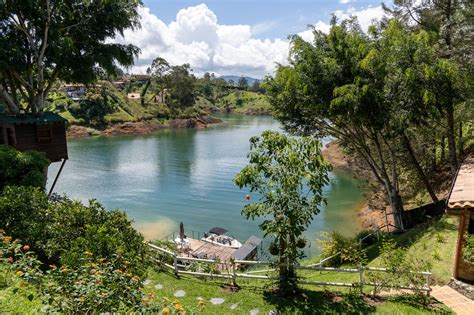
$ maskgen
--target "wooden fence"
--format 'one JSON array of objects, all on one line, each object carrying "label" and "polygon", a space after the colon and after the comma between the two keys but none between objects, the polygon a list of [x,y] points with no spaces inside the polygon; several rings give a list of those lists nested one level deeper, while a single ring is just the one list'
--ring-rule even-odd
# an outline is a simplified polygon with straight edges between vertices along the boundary
[{"label": "wooden fence", "polygon": [[[238,272],[243,266],[271,265],[271,262],[259,261],[252,261],[236,260],[225,262],[209,259],[201,259],[190,257],[184,257],[180,256],[176,253],[149,243],[148,246],[153,250],[172,258],[173,263],[172,265],[161,260],[152,257],[153,260],[168,269],[174,272],[177,276],[181,274],[212,278],[222,278],[231,280],[235,285],[238,278],[270,280],[278,280],[277,276],[268,275],[268,273],[275,272],[275,269],[257,270],[244,272]],[[319,281],[307,281],[297,280],[297,284],[307,285],[328,286],[354,288],[358,288],[362,293],[364,286],[368,286],[408,290],[414,291],[425,292],[429,295],[431,290],[430,286],[432,274],[431,272],[410,272],[424,277],[425,279],[423,286],[407,285],[409,286],[399,285],[392,285],[388,283],[380,283],[367,281],[366,272],[381,272],[388,273],[393,271],[386,268],[365,267],[353,268],[342,268],[322,267],[322,260],[319,264],[306,266],[296,265],[295,270],[318,271],[353,273],[358,275],[358,280],[354,283],[331,282]],[[223,272],[217,273],[212,273],[186,270],[185,262],[198,262],[219,265]],[[325,259],[334,258],[337,254]],[[263,273],[267,273],[264,275],[258,275]]]}]

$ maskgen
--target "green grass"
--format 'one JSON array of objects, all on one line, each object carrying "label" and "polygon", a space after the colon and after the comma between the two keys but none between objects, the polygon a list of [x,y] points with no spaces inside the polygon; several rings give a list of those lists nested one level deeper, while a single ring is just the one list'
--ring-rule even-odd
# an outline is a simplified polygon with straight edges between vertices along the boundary
[{"label": "green grass", "polygon": [[[258,280],[238,279],[238,283],[241,287],[240,292],[232,293],[223,290],[224,280],[205,280],[190,276],[181,276],[178,280],[172,273],[149,270],[149,279],[153,282],[146,288],[156,296],[169,298],[173,301],[173,294],[178,290],[185,290],[186,296],[179,301],[184,305],[190,307],[196,307],[198,297],[202,297],[206,302],[206,314],[247,314],[250,310],[258,308],[260,313],[267,314],[271,310],[278,310],[282,314],[342,313],[408,314],[451,313],[442,305],[435,302],[429,307],[425,307],[416,300],[414,295],[402,295],[378,301],[355,295],[352,289],[345,288],[312,286],[306,285],[302,286],[303,296],[296,301],[283,299],[271,294],[271,285],[268,281]],[[393,236],[398,246],[407,247],[407,254],[410,258],[427,260],[432,264],[433,279],[435,283],[444,284],[450,279],[457,233],[457,218],[445,216],[439,220],[415,228],[402,234]],[[307,281],[315,281],[357,283],[359,274],[339,272],[332,272],[300,271],[299,275]],[[368,249],[369,266],[380,266],[379,245],[374,245]],[[212,305],[209,300],[216,297],[225,298],[225,303],[219,306]],[[311,264],[319,261],[319,256],[308,260],[303,264]],[[161,290],[153,289],[155,284],[162,284],[165,288]],[[365,286],[364,291],[367,295],[372,291],[372,287]],[[239,304],[238,309],[234,311],[230,310],[231,304]],[[432,255],[436,250],[438,258]]]},{"label": "green grass", "polygon": [[[284,299],[272,293],[271,284],[258,280],[239,279],[239,284],[242,288],[237,292],[229,292],[224,289],[225,281],[215,280],[205,280],[190,276],[182,276],[178,279],[173,275],[167,272],[157,272],[150,269],[148,277],[151,282],[146,288],[147,292],[159,299],[166,298],[172,301],[177,301],[186,308],[197,308],[198,298],[202,298],[205,302],[205,308],[203,314],[247,314],[254,309],[259,309],[259,314],[267,314],[271,311],[277,311],[281,314],[429,314],[436,313],[450,314],[449,310],[439,303],[434,303],[429,306],[424,306],[418,302],[411,296],[401,296],[384,299],[373,300],[369,298],[346,292],[342,292],[335,290],[327,291],[321,287],[315,287],[303,286],[301,295],[297,298]],[[226,301],[220,305],[214,305],[209,301],[213,298],[222,298]],[[184,290],[187,294],[180,298],[174,298],[174,293],[178,290]],[[163,289],[155,289],[156,284],[163,284]],[[234,311],[229,308],[234,304],[239,305]]]},{"label": "green grass", "polygon": [[41,309],[43,306],[42,301],[38,296],[34,288],[13,275],[5,266],[0,265],[0,313],[5,314],[5,313],[20,314],[27,314],[40,313]]},{"label": "green grass", "polygon": [[217,105],[222,108],[226,104],[234,109],[238,113],[246,113],[250,111],[255,111],[268,112],[272,109],[265,95],[260,94],[255,92],[245,91],[238,91],[229,94],[225,96],[218,100]]}]

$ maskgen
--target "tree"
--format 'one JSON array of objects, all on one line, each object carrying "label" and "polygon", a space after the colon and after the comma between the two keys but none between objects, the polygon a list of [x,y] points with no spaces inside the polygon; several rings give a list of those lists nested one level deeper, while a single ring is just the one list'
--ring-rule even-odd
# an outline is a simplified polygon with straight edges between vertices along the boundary
[{"label": "tree", "polygon": [[242,212],[247,218],[253,220],[259,217],[264,219],[260,226],[266,236],[270,236],[274,238],[275,245],[278,250],[278,259],[276,266],[279,271],[279,288],[283,294],[294,293],[297,288],[295,266],[298,260],[304,256],[302,249],[305,245],[303,234],[315,215],[319,213],[321,205],[324,201],[322,189],[328,182],[328,174],[330,167],[321,154],[321,143],[313,137],[294,138],[272,131],[264,131],[260,137],[254,137],[250,139],[251,151],[248,156],[250,164],[244,167],[234,179],[235,184],[240,188],[246,187],[260,196],[260,201],[246,205]]},{"label": "tree", "polygon": [[170,65],[164,58],[158,57],[153,60],[150,70],[150,75],[151,75],[154,82],[158,85],[159,91],[162,95],[163,94],[167,84],[167,76],[171,69]]},{"label": "tree", "polygon": [[191,69],[189,64],[184,64],[179,66],[172,66],[171,70],[167,76],[167,81],[169,93],[169,98],[165,101],[172,107],[179,107],[183,108],[186,107],[193,106],[195,102],[195,83],[196,79],[191,73]]},{"label": "tree", "polygon": [[[436,199],[430,184],[418,162],[410,140],[405,132],[408,126],[413,126],[415,119],[420,119],[433,108],[421,103],[406,103],[410,98],[410,92],[421,93],[426,85],[416,85],[416,91],[410,90],[413,86],[403,86],[393,94],[389,87],[396,82],[407,82],[410,76],[401,81],[396,78],[401,73],[392,71],[398,69],[397,60],[405,62],[407,57],[414,61],[415,52],[423,52],[422,46],[400,29],[399,24],[393,23],[384,31],[373,30],[371,37],[364,34],[354,20],[343,21],[339,26],[333,18],[331,31],[328,35],[315,31],[314,44],[309,43],[297,36],[292,39],[290,66],[280,66],[274,79],[268,80],[266,86],[276,116],[287,130],[299,134],[310,134],[320,137],[329,135],[335,137],[346,151],[364,160],[375,178],[384,189],[395,218],[395,224],[398,229],[404,229],[404,210],[401,192],[401,174],[407,170],[406,155],[412,160],[409,167],[415,170],[434,200]],[[406,93],[406,98],[395,97],[397,92]],[[399,58],[400,51],[408,53],[403,60]],[[402,75],[415,71],[406,67]],[[406,50],[405,41],[409,41],[412,46]],[[390,98],[390,92],[395,99]]]},{"label": "tree", "polygon": [[246,78],[242,76],[241,76],[238,82],[238,87],[241,89],[246,90],[248,87],[248,82]]},{"label": "tree", "polygon": [[[472,1],[452,0],[430,0],[426,1],[402,0],[396,0],[392,7],[385,6],[385,10],[398,20],[413,28],[420,28],[432,34],[436,35],[438,43],[438,56],[444,59],[448,59],[458,64],[463,70],[468,71],[472,74],[473,69],[472,56],[473,45],[472,26],[472,21],[474,14],[474,5]],[[448,147],[448,157],[453,175],[457,171],[458,165],[458,161],[457,152],[463,150],[457,150],[456,139],[456,111],[461,107],[464,99],[455,98],[452,92],[446,97],[441,97],[445,99],[437,104],[439,109],[446,119],[446,132],[440,137],[444,146],[444,138],[447,137]],[[451,90],[455,89],[452,79],[456,77],[451,77],[448,84],[454,87]],[[462,117],[458,123],[462,131]],[[462,144],[462,134],[459,138],[459,143]],[[451,65],[449,68],[455,70],[456,66]],[[443,73],[442,76],[448,75],[447,73]],[[472,89],[465,89],[472,92]],[[442,68],[446,69],[446,65]]]},{"label": "tree", "polygon": [[21,109],[35,113],[41,113],[45,106],[45,101],[49,92],[58,79],[70,82],[75,82],[87,84],[93,82],[103,69],[109,74],[116,74],[118,65],[127,66],[133,64],[133,60],[140,50],[136,46],[113,43],[109,40],[127,29],[139,27],[139,15],[136,8],[141,4],[139,0],[95,1],[69,0],[30,0],[26,1],[4,0],[0,8],[0,56],[0,97],[4,99],[10,113],[19,113]]}]

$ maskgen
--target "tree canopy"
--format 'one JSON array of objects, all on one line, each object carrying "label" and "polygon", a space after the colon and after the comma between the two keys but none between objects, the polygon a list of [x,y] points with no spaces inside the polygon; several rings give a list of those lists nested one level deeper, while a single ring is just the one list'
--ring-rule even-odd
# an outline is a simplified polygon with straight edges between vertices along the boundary
[{"label": "tree canopy", "polygon": [[338,24],[334,18],[328,35],[314,30],[314,42],[310,43],[297,36],[292,37],[289,66],[279,66],[275,78],[267,80],[266,87],[277,118],[282,122],[287,130],[299,134],[311,134],[321,137],[329,135],[336,138],[346,151],[364,160],[376,179],[385,190],[398,228],[403,229],[403,207],[402,188],[405,175],[412,173],[434,202],[438,200],[427,174],[436,149],[437,137],[444,133],[440,123],[446,113],[445,107],[466,100],[465,86],[467,81],[463,71],[454,61],[439,56],[434,37],[424,30],[411,30],[395,19],[370,28],[369,34],[363,33],[354,18]]},{"label": "tree canopy", "polygon": [[0,56],[0,95],[5,101],[10,112],[17,113],[21,110],[39,113],[43,110],[47,95],[58,79],[68,82],[91,83],[103,72],[114,74],[118,65],[127,66],[132,64],[140,49],[132,45],[126,45],[110,42],[118,34],[123,34],[124,30],[139,27],[139,16],[137,9],[142,4],[140,0],[101,1],[63,0],[58,1],[46,0],[5,0],[0,7]]}]

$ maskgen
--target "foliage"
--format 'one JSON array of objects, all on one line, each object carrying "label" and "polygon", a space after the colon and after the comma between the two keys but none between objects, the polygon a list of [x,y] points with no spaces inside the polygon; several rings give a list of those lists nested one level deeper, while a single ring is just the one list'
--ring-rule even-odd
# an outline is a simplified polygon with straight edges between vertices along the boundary
[{"label": "foliage", "polygon": [[43,153],[35,152],[37,151],[19,152],[14,148],[0,145],[0,192],[6,185],[18,185],[39,187],[43,187],[46,181],[46,176],[43,169],[48,166],[49,162]]},{"label": "foliage", "polygon": [[437,201],[430,175],[436,162],[436,149],[439,137],[444,137],[444,132],[438,132],[443,123],[446,104],[463,102],[468,95],[466,72],[453,61],[439,57],[431,34],[421,30],[410,30],[396,20],[392,20],[371,29],[370,34],[364,34],[354,19],[344,21],[339,24],[333,19],[329,35],[314,30],[314,41],[310,43],[297,36],[292,37],[289,66],[280,65],[274,79],[268,77],[265,85],[276,117],[282,122],[286,130],[296,134],[310,134],[322,137],[329,135],[335,137],[346,152],[364,161],[375,179],[384,190],[395,217],[395,225],[400,229],[404,228],[403,188],[415,183],[424,188],[433,201]]},{"label": "foliage", "polygon": [[[0,257],[3,263],[7,263],[11,271],[18,277],[36,288],[39,295],[46,307],[43,311],[55,313],[59,312],[69,314],[127,310],[142,310],[142,301],[144,297],[141,291],[142,283],[138,277],[129,271],[129,262],[118,256],[114,256],[109,260],[102,258],[96,259],[92,258],[92,253],[86,252],[80,264],[75,267],[64,265],[60,267],[51,264],[45,273],[40,269],[41,263],[28,245],[23,246],[17,240],[13,241],[1,231],[0,236]],[[32,300],[36,297],[31,293],[28,298]]]},{"label": "foliage", "polygon": [[142,3],[138,0],[98,1],[65,0],[57,1],[48,0],[16,1],[6,0],[0,7],[0,28],[3,35],[0,39],[0,54],[2,58],[0,62],[0,94],[5,100],[11,112],[18,113],[21,108],[36,113],[42,111],[49,92],[58,79],[70,82],[91,83],[105,72],[111,74],[117,73],[117,64],[127,66],[133,64],[133,60],[140,50],[136,46],[114,43],[105,39],[114,38],[116,34],[122,34],[125,30],[139,26],[138,6]]},{"label": "foliage", "polygon": [[421,288],[426,284],[426,275],[420,275],[419,272],[425,272],[431,269],[431,263],[424,258],[414,258],[407,255],[407,248],[397,246],[396,242],[392,239],[383,239],[380,254],[380,264],[385,268],[387,268],[388,272],[380,273],[376,272],[368,273],[368,277],[372,282],[377,284],[374,288],[374,295],[384,288],[390,286],[406,286],[413,285],[414,287]]},{"label": "foliage", "polygon": [[250,139],[251,151],[248,156],[250,164],[244,167],[234,178],[235,184],[241,188],[248,188],[260,196],[259,202],[247,204],[241,212],[249,219],[263,218],[263,222],[259,225],[265,235],[274,237],[279,249],[276,266],[280,274],[280,288],[282,292],[295,290],[296,286],[296,275],[293,265],[304,256],[302,249],[297,247],[297,242],[316,214],[320,212],[320,204],[324,202],[322,191],[323,186],[328,183],[328,172],[330,167],[321,154],[321,143],[312,137],[291,138],[274,131],[264,131],[260,137],[254,137]]},{"label": "foliage", "polygon": [[367,262],[367,258],[358,238],[346,237],[337,232],[333,231],[334,232],[322,232],[321,235],[323,238],[318,240],[321,250],[323,258],[327,258],[340,253],[337,257],[329,260],[328,264],[337,266],[343,264],[365,265]]},{"label": "foliage", "polygon": [[466,233],[464,236],[463,253],[463,258],[468,262],[473,265],[474,265],[474,234],[470,234]]},{"label": "foliage", "polygon": [[23,187],[7,187],[0,197],[0,213],[3,219],[0,223],[0,228],[5,230],[9,234],[26,242],[38,253],[42,261],[58,263],[76,267],[80,265],[86,251],[91,252],[94,258],[112,259],[115,255],[119,255],[130,262],[129,268],[136,274],[140,275],[144,269],[143,263],[146,249],[143,243],[143,238],[132,226],[125,213],[118,210],[108,211],[95,200],[89,200],[89,206],[85,206],[81,202],[63,198],[57,201],[48,202],[44,193],[37,188]]}]

